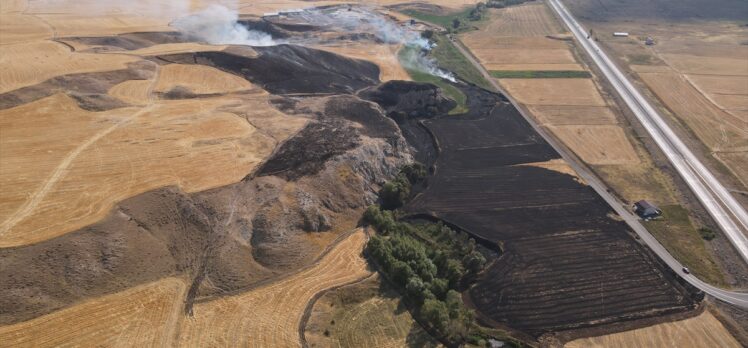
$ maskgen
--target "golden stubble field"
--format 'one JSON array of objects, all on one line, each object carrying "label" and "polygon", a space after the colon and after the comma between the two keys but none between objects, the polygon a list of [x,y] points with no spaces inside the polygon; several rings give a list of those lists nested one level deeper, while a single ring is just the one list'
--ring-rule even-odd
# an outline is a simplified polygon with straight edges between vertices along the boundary
[{"label": "golden stubble field", "polygon": [[680,321],[660,324],[640,329],[602,336],[579,339],[570,342],[563,346],[566,348],[617,348],[640,347],[671,347],[694,348],[712,347],[737,348],[741,346],[720,322],[710,312],[706,311],[696,317]]},{"label": "golden stubble field", "polygon": [[166,347],[170,346],[193,347],[235,346],[280,347],[300,346],[298,328],[305,308],[314,295],[324,290],[363,278],[371,274],[361,254],[367,237],[363,230],[356,230],[336,245],[317,263],[304,270],[273,283],[233,296],[195,304],[193,318],[184,315],[184,299],[188,286],[182,279],[168,278],[132,288],[122,292],[90,300],[50,314],[21,323],[0,327],[0,346],[35,347],[135,346],[144,347]]},{"label": "golden stubble field", "polygon": [[[498,79],[499,84],[531,113],[540,125],[548,129],[585,162],[592,165],[605,180],[624,200],[631,201],[649,199],[662,204],[673,203],[675,199],[671,192],[673,185],[665,176],[655,170],[653,164],[644,150],[622,126],[595,78],[552,78],[512,79]],[[586,69],[575,56],[569,36],[564,27],[557,21],[544,3],[529,3],[504,9],[492,9],[490,21],[479,30],[463,34],[460,38],[488,70],[507,71],[582,71]]]},{"label": "golden stubble field", "polygon": [[[617,30],[630,31],[632,36],[625,39],[614,39],[605,35],[601,39],[639,78],[643,83],[677,120],[672,121],[684,124],[711,152],[713,156],[724,163],[743,185],[748,186],[748,173],[744,168],[748,167],[748,59],[748,48],[744,43],[748,30],[745,26],[727,21],[705,20],[690,22],[680,22],[663,20],[642,23],[613,21],[605,24],[597,24],[596,30],[604,31]],[[656,45],[646,46],[640,39],[647,36],[655,37]]]},{"label": "golden stubble field", "polygon": [[[296,132],[305,124],[304,119],[283,114],[268,104],[268,94],[240,77],[206,66],[173,64],[160,66],[155,66],[155,75],[148,80],[127,80],[111,87],[107,94],[131,106],[98,112],[84,110],[71,98],[61,93],[0,111],[0,187],[0,247],[17,246],[46,240],[96,222],[117,202],[137,194],[164,186],[175,185],[190,193],[237,182],[269,155],[277,144]],[[161,44],[125,52],[82,53],[88,46],[76,42],[62,43],[53,39],[71,36],[97,36],[140,31],[172,31],[168,24],[175,18],[217,2],[237,9],[242,13],[258,15],[279,10],[341,3],[334,1],[180,1],[157,3],[142,0],[106,3],[91,0],[73,1],[4,1],[0,15],[0,93],[36,85],[52,78],[68,74],[105,72],[125,69],[130,63],[141,62],[149,55],[222,50],[227,46],[195,43]],[[381,66],[383,80],[408,78],[396,59],[396,46],[355,44],[324,49],[354,58],[368,59]],[[176,89],[204,96],[193,100],[163,100],[160,95]],[[240,114],[230,112],[238,105],[253,105]]]},{"label": "golden stubble field", "polygon": [[314,295],[326,289],[364,278],[370,274],[366,261],[361,254],[367,237],[363,230],[358,230],[337,245],[314,266],[287,278],[242,294],[196,304],[194,308],[194,317],[187,318],[181,322],[177,345],[195,347],[232,346],[267,347],[289,347],[300,346],[299,335],[299,325],[305,308]]}]

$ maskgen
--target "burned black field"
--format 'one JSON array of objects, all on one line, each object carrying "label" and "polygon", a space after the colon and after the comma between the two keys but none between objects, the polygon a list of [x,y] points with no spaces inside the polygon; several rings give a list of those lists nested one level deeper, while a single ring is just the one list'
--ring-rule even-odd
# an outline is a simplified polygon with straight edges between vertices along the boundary
[{"label": "burned black field", "polygon": [[503,254],[484,271],[477,283],[466,292],[482,320],[490,324],[510,327],[537,336],[549,331],[558,331],[654,316],[686,310],[695,305],[690,294],[629,233],[626,224],[614,219],[613,211],[593,190],[570,175],[526,164],[561,158],[532,128],[513,106],[498,96],[473,87],[464,87],[471,110],[467,115],[439,117],[422,122],[436,138],[440,152],[427,188],[404,209],[411,214],[428,214],[457,226],[479,237],[503,246]]}]

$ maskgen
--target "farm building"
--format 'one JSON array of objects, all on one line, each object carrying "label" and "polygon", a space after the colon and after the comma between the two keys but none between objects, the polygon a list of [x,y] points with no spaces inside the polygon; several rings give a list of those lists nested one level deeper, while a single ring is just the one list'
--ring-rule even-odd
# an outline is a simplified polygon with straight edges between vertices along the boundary
[{"label": "farm building", "polygon": [[629,33],[627,32],[614,32],[613,35],[615,37],[628,37],[629,35]]},{"label": "farm building", "polygon": [[642,200],[637,202],[633,205],[633,209],[635,213],[645,220],[649,220],[657,218],[661,216],[662,211],[654,205],[645,200]]}]

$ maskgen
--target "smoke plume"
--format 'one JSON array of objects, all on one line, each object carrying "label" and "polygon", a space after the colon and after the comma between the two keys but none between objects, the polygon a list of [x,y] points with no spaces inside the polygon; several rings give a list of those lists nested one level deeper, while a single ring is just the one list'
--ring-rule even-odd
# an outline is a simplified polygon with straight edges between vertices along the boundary
[{"label": "smoke plume", "polygon": [[349,32],[353,31],[373,34],[384,43],[405,45],[404,50],[400,55],[401,62],[406,68],[426,73],[455,82],[454,76],[450,73],[439,68],[434,60],[426,55],[433,47],[429,41],[421,36],[420,32],[406,26],[399,25],[375,11],[361,7],[355,8],[340,8],[333,11],[316,9],[303,11],[299,16],[303,17],[308,22],[320,25],[335,26]]},{"label": "smoke plume", "polygon": [[174,27],[183,32],[212,44],[234,44],[256,46],[271,46],[277,44],[270,35],[262,31],[250,30],[238,23],[238,13],[220,5],[214,4],[194,14],[178,19],[172,23]]}]

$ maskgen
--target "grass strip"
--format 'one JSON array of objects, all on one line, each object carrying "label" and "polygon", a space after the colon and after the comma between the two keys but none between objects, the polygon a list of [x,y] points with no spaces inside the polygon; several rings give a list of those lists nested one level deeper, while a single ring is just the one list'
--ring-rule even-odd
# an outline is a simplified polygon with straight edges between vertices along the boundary
[{"label": "grass strip", "polygon": [[492,86],[484,77],[481,73],[462,53],[446,36],[437,34],[434,38],[436,45],[430,52],[430,56],[437,60],[440,66],[452,72],[464,80],[472,83],[488,90],[493,90]]},{"label": "grass strip", "polygon": [[410,68],[404,61],[410,54],[407,50],[417,50],[418,48],[408,46],[405,46],[398,52],[398,56],[403,67],[412,79],[417,82],[431,83],[441,88],[445,95],[457,103],[456,107],[449,111],[450,115],[465,113],[468,109],[466,104],[467,98],[465,94],[457,88],[446,82],[441,78],[428,73]]},{"label": "grass strip", "polygon": [[660,206],[664,216],[660,219],[644,222],[647,228],[666,248],[674,257],[685,265],[696,275],[712,285],[721,286],[726,286],[723,275],[718,266],[712,258],[702,237],[689,218],[687,209],[679,205]]}]

